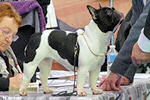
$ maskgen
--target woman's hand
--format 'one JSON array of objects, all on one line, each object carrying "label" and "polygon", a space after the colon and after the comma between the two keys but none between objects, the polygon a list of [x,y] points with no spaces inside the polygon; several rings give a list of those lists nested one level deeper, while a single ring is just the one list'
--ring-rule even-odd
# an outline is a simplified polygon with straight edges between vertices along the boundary
[{"label": "woman's hand", "polygon": [[23,76],[23,74],[18,74],[13,77],[9,78],[9,89],[13,89],[20,88],[22,82]]}]

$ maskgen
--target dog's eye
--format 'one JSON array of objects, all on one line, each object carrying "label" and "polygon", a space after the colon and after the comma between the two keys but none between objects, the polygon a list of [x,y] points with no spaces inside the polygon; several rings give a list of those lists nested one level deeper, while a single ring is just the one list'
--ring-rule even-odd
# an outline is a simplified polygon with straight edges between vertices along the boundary
[{"label": "dog's eye", "polygon": [[112,11],[107,11],[107,15],[111,16],[112,15]]},{"label": "dog's eye", "polygon": [[112,10],[115,10],[114,6],[113,8],[112,6]]}]

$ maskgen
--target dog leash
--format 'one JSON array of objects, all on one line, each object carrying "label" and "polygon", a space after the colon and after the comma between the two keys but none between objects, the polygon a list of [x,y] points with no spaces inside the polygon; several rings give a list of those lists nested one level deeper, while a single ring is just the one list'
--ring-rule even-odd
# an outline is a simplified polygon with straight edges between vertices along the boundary
[{"label": "dog leash", "polygon": [[77,53],[79,48],[78,47],[77,41],[74,49],[74,80],[73,87],[73,91],[69,93],[66,91],[62,91],[56,94],[52,94],[52,96],[77,96],[77,91],[75,90],[76,86],[76,81],[75,83],[76,79],[75,69],[76,61]]}]

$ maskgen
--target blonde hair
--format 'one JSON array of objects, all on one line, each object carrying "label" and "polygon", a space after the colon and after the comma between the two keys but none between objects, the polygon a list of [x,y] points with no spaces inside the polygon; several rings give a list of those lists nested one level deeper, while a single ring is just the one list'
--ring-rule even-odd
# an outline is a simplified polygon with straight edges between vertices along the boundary
[{"label": "blonde hair", "polygon": [[11,18],[15,18],[14,19],[18,25],[19,27],[21,25],[22,21],[22,19],[20,15],[14,8],[10,3],[6,2],[1,4],[0,5],[0,20],[1,22],[2,18],[7,16]]}]

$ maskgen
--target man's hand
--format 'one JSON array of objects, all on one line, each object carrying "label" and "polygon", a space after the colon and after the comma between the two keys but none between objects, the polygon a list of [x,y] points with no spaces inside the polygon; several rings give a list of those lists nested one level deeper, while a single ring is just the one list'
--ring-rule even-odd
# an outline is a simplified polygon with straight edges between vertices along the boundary
[{"label": "man's hand", "polygon": [[118,75],[112,72],[111,72],[109,76],[105,79],[102,85],[102,89],[105,91],[111,91],[112,90],[117,91],[121,90],[121,86],[120,88],[121,82],[121,76]]},{"label": "man's hand", "polygon": [[133,47],[132,52],[132,54],[131,58],[134,65],[137,66],[141,64],[145,64],[149,62],[150,62],[150,53],[143,52],[138,45],[138,43],[136,43]]},{"label": "man's hand", "polygon": [[16,76],[9,78],[9,89],[13,89],[20,88],[22,82],[23,74],[17,74]]},{"label": "man's hand", "polygon": [[130,83],[129,79],[123,76],[121,76],[121,83],[119,84],[124,85],[129,85]]}]

